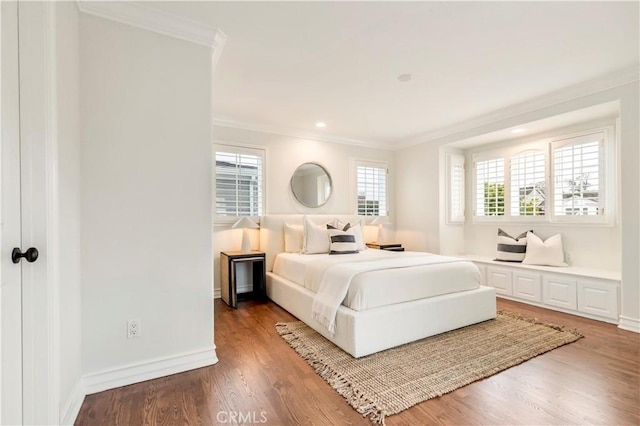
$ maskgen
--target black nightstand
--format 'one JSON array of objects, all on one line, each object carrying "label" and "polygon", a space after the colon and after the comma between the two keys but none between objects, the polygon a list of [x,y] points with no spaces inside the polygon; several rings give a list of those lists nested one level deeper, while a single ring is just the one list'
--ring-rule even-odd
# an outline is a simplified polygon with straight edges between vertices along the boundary
[{"label": "black nightstand", "polygon": [[401,243],[394,243],[386,242],[382,243],[374,242],[372,243],[366,243],[366,246],[370,248],[375,249],[390,251],[404,251],[404,248],[403,248]]},{"label": "black nightstand", "polygon": [[[265,253],[256,251],[248,252],[228,251],[220,253],[221,285],[221,297],[230,307],[237,308],[237,301],[252,297],[262,300],[266,300],[266,270]],[[253,279],[253,291],[246,293],[237,293],[236,273],[238,264],[249,264],[252,271]]]}]

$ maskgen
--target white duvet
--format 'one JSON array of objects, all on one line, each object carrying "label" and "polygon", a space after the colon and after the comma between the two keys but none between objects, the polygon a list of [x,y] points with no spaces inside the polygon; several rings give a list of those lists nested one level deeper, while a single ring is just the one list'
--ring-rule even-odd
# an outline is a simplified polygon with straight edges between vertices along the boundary
[{"label": "white duvet", "polygon": [[[279,253],[275,260],[273,272],[316,293],[319,291],[321,270],[328,265],[353,262],[399,258],[414,256],[421,256],[429,260],[427,265],[385,269],[359,273],[352,277],[342,304],[354,310],[359,311],[435,296],[478,288],[480,281],[480,275],[476,266],[466,259],[450,258],[426,253],[404,252],[392,252],[369,249],[356,254],[338,255],[318,254],[310,255],[290,253]],[[433,259],[455,259],[455,262],[434,263]]]}]

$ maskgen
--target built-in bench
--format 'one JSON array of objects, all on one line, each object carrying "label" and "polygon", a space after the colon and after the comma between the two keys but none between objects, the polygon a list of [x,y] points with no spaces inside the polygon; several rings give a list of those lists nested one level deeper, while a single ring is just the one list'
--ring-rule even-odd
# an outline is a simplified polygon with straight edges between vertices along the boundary
[{"label": "built-in bench", "polygon": [[525,265],[519,263],[495,261],[491,257],[471,255],[466,255],[480,268],[482,284],[494,287],[498,296],[509,299],[616,324],[619,322],[620,290],[621,274],[615,271],[578,267],[556,267]]}]

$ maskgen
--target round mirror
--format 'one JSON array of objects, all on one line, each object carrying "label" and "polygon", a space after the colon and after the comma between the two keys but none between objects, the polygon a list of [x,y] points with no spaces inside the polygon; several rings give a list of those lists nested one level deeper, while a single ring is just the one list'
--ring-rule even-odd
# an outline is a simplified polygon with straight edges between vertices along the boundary
[{"label": "round mirror", "polygon": [[290,184],[292,193],[298,202],[307,207],[319,207],[325,204],[329,198],[332,192],[332,182],[330,176],[324,167],[316,163],[304,163],[297,168],[292,175]]}]

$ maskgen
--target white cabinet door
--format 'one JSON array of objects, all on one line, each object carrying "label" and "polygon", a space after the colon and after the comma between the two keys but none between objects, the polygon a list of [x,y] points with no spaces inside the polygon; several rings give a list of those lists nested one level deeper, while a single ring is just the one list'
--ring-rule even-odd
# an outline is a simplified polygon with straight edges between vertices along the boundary
[{"label": "white cabinet door", "polygon": [[568,278],[552,276],[545,276],[543,279],[543,303],[553,306],[573,310],[577,310],[576,284],[576,280]]},{"label": "white cabinet door", "polygon": [[487,285],[491,286],[495,288],[498,294],[509,295],[513,295],[512,288],[512,273],[509,269],[499,268],[488,266],[486,270],[486,277]]},{"label": "white cabinet door", "polygon": [[476,264],[480,272],[480,284],[483,285],[487,285],[486,274],[486,266],[480,264]]},{"label": "white cabinet door", "polygon": [[578,310],[582,312],[612,319],[618,319],[618,287],[615,283],[611,283],[602,281],[578,280],[577,284],[578,294]]},{"label": "white cabinet door", "polygon": [[513,271],[513,296],[519,298],[531,301],[538,302],[542,302],[541,278],[540,274],[518,271]]}]

